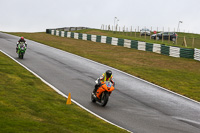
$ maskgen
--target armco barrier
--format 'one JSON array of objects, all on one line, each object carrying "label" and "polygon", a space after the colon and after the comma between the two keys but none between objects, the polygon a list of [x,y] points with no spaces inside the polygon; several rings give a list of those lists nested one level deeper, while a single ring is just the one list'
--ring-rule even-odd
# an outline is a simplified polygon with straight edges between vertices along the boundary
[{"label": "armco barrier", "polygon": [[146,51],[154,52],[153,51],[153,44],[151,43],[146,43]]},{"label": "armco barrier", "polygon": [[96,43],[97,42],[101,42],[101,36],[97,35]]},{"label": "armco barrier", "polygon": [[194,59],[200,61],[200,49],[196,49],[195,47],[195,50]]},{"label": "armco barrier", "polygon": [[109,44],[111,44],[112,40],[112,37],[107,37],[106,39],[106,43]]},{"label": "armco barrier", "polygon": [[124,40],[124,47],[131,48],[131,40],[125,39]]},{"label": "armco barrier", "polygon": [[[195,59],[194,58],[194,49],[190,49],[180,48],[180,57],[187,58]],[[200,55],[200,54],[199,53],[199,55]]]},{"label": "armco barrier", "polygon": [[108,36],[101,36],[101,43],[106,43],[107,37]]},{"label": "armco barrier", "polygon": [[118,38],[118,46],[124,46],[124,39],[122,39]]},{"label": "armco barrier", "polygon": [[78,39],[82,39],[81,40],[83,39],[83,34],[81,33],[78,34]]},{"label": "armco barrier", "polygon": [[180,57],[180,48],[178,47],[174,47],[170,46],[169,49],[169,56],[176,57]]},{"label": "armco barrier", "polygon": [[138,41],[131,40],[131,48],[136,49],[138,49]]},{"label": "armco barrier", "polygon": [[161,45],[161,54],[169,56],[169,49],[170,51],[169,47],[170,46]]},{"label": "armco barrier", "polygon": [[82,34],[82,40],[87,40],[87,34]]},{"label": "armco barrier", "polygon": [[161,44],[153,44],[153,51],[151,51],[159,54],[161,54]]},{"label": "armco barrier", "polygon": [[116,38],[112,37],[112,39],[111,44],[114,45],[118,45],[118,38]]},{"label": "armco barrier", "polygon": [[86,40],[96,42],[105,43],[113,45],[123,46],[124,47],[131,48],[144,51],[148,51],[157,53],[173,57],[178,57],[178,58],[182,57],[185,58],[189,58],[194,59],[200,61],[200,49],[193,49],[181,48],[172,46],[168,46],[161,44],[155,44],[149,43],[133,40],[124,39],[112,37],[102,36],[98,35],[94,35],[78,33],[63,31],[56,30],[52,29],[46,29],[46,33],[53,35],[64,37],[72,38],[77,39]]},{"label": "armco barrier", "polygon": [[146,42],[144,42],[138,41],[138,50],[140,50],[145,51],[146,49]]},{"label": "armco barrier", "polygon": [[87,34],[87,40],[90,41],[91,41],[91,35],[89,34]]}]

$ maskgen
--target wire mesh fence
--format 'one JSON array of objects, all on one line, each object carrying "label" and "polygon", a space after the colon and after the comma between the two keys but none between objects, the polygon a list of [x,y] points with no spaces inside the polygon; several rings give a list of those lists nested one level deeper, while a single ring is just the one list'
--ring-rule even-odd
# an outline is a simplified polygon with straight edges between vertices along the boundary
[{"label": "wire mesh fence", "polygon": [[[200,48],[200,35],[198,34],[188,33],[180,32],[176,32],[175,29],[170,31],[170,28],[169,28],[166,30],[165,31],[163,27],[162,30],[159,30],[158,26],[155,30],[151,27],[150,29],[149,27],[150,33],[150,35],[146,34],[141,35],[141,30],[139,26],[134,28],[132,27],[127,27],[125,26],[121,27],[117,26],[114,28],[113,26],[107,25],[102,25],[101,28],[101,30],[103,30],[111,31],[115,34],[123,35],[124,36],[131,37],[135,40],[145,41],[150,42],[169,45],[176,46],[178,46],[190,48]],[[177,34],[176,40],[172,41],[168,36],[167,40],[166,38],[160,38],[159,40],[155,39],[156,40],[152,39],[152,35],[156,33],[160,33],[163,32],[173,32]],[[144,29],[147,29],[145,26]]]}]

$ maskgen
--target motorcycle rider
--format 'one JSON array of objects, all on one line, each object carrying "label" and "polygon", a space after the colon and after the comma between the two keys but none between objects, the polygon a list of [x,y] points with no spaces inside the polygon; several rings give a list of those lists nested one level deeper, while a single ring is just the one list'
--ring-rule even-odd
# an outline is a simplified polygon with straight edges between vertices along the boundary
[{"label": "motorcycle rider", "polygon": [[23,36],[21,37],[20,38],[18,42],[17,41],[16,53],[18,50],[18,45],[22,42],[24,42],[26,47],[27,47],[27,44]]},{"label": "motorcycle rider", "polygon": [[113,79],[112,71],[111,70],[107,70],[106,72],[102,74],[98,80],[98,82],[95,86],[95,88],[93,92],[94,94],[96,91],[96,96],[98,94],[97,98],[99,96],[101,95],[99,94],[103,93],[99,90],[98,89],[102,84],[102,83],[106,81],[110,81],[113,85],[114,86],[115,86],[114,77]]}]

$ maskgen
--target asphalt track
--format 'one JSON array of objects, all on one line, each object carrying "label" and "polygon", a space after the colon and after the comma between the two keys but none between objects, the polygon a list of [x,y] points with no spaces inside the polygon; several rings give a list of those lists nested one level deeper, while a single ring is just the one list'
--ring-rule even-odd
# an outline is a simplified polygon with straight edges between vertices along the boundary
[{"label": "asphalt track", "polygon": [[[61,91],[66,95],[70,92],[73,99],[88,109],[102,117],[118,125],[135,133],[200,133],[200,103],[191,100],[168,91],[158,86],[154,85],[115,69],[95,62],[57,49],[33,41],[27,40],[28,48],[23,60],[18,58],[16,52],[15,54],[16,43],[19,38],[11,35],[0,33],[0,49],[5,52],[36,73],[41,77]],[[95,79],[107,70],[108,69],[113,70],[113,74],[116,84],[116,89],[112,94],[106,107],[102,107],[97,104],[92,103],[90,99],[90,94],[93,89]]]}]

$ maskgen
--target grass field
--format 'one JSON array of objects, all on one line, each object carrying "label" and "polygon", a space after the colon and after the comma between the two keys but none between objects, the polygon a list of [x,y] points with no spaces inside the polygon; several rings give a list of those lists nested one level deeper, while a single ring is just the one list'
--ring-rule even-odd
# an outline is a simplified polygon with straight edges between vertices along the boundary
[{"label": "grass field", "polygon": [[[171,57],[150,52],[140,51],[134,49],[130,49],[118,46],[114,46],[107,44],[96,43],[89,41],[85,41],[68,38],[64,38],[44,33],[9,33],[14,35],[23,36],[29,39],[54,47],[91,59],[96,61],[113,67],[119,69],[128,73],[146,80],[173,91],[198,101],[200,101],[200,62],[190,59],[179,58],[175,58]],[[104,35],[106,33],[98,31],[98,34]],[[120,82],[119,80],[115,82]]]},{"label": "grass field", "polygon": [[[102,30],[94,29],[87,29],[83,30],[73,31],[74,32],[80,33],[84,33],[98,35],[103,35],[111,37],[115,37],[124,39],[128,39],[142,41],[151,43],[155,43],[168,45],[173,46],[177,46],[186,48],[184,45],[183,47],[183,42],[184,36],[186,37],[187,47],[187,48],[200,48],[200,34],[182,33],[181,32],[177,33],[178,35],[177,44],[172,41],[164,40],[153,40],[149,37],[151,36],[140,36],[140,33],[138,32],[134,33],[136,32],[115,32]],[[193,42],[193,37],[194,39],[194,45]],[[152,32],[151,34],[153,34]]]},{"label": "grass field", "polygon": [[45,84],[39,79],[15,62],[0,52],[0,133],[28,133],[26,132],[39,133],[43,132],[52,133],[92,133],[97,132],[102,133],[102,132],[106,133],[111,132],[111,133],[126,132],[126,131],[116,127],[101,120],[90,114],[76,105],[72,103],[71,105],[66,105],[66,99],[57,93],[52,89]]}]

